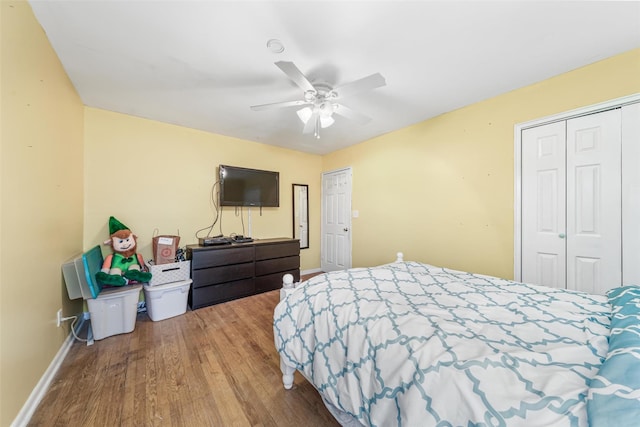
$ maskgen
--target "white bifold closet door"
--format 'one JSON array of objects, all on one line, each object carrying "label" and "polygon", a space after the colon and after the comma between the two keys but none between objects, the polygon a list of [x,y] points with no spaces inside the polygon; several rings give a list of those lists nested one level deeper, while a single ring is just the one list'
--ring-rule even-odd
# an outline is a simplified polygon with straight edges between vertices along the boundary
[{"label": "white bifold closet door", "polygon": [[560,288],[566,288],[600,294],[622,283],[622,231],[621,110],[615,109],[523,130],[522,140],[522,281]]}]

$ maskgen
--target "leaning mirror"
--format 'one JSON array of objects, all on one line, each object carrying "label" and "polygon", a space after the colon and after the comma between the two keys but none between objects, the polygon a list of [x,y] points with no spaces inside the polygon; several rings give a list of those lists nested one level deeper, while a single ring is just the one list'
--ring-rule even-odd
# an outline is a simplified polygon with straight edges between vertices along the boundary
[{"label": "leaning mirror", "polygon": [[308,185],[304,184],[292,184],[293,194],[293,238],[300,240],[300,248],[304,249],[309,247],[309,233],[308,222],[309,218],[308,213]]}]

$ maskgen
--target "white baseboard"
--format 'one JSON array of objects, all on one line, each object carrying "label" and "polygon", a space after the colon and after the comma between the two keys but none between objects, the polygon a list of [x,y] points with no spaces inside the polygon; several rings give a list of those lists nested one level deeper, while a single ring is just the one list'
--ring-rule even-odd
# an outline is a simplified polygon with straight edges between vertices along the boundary
[{"label": "white baseboard", "polygon": [[[47,369],[41,378],[11,425],[11,427],[20,427],[27,426],[36,409],[49,388],[56,374],[67,355],[75,339],[71,330],[69,334]],[[80,332],[88,313],[83,313],[80,317],[80,321],[76,327],[76,333]]]},{"label": "white baseboard", "polygon": [[309,274],[322,272],[323,271],[319,268],[315,268],[315,269],[304,270],[300,272],[301,275],[305,275]]}]

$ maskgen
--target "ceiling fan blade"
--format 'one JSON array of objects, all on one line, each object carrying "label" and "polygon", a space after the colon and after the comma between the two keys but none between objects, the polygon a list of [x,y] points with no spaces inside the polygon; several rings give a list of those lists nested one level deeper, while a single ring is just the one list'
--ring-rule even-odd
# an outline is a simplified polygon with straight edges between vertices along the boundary
[{"label": "ceiling fan blade", "polygon": [[370,117],[364,114],[351,109],[341,104],[336,104],[335,110],[335,114],[337,114],[354,121],[360,124],[364,124],[370,121],[371,119]]},{"label": "ceiling fan blade", "polygon": [[312,114],[309,119],[305,124],[305,125],[303,129],[303,134],[307,134],[316,132],[317,122],[319,118],[319,113],[317,109],[314,109]]},{"label": "ceiling fan blade", "polygon": [[341,98],[358,92],[369,90],[379,87],[385,86],[386,82],[385,78],[379,73],[376,73],[363,78],[362,78],[335,88],[331,91],[336,95],[337,98]]},{"label": "ceiling fan blade", "polygon": [[274,63],[292,80],[300,87],[305,91],[311,91],[315,93],[316,91],[313,86],[307,78],[297,67],[293,62],[283,61],[279,61]]},{"label": "ceiling fan blade", "polygon": [[267,110],[265,109],[282,108],[296,106],[305,105],[310,104],[306,101],[302,100],[297,100],[295,101],[287,101],[267,104],[257,105],[251,106],[250,109],[256,111]]}]

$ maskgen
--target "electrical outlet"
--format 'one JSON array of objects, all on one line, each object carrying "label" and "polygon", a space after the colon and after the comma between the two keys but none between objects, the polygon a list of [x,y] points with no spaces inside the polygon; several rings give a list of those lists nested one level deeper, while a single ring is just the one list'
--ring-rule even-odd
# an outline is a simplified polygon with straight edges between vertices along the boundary
[{"label": "electrical outlet", "polygon": [[57,312],[57,327],[60,327],[62,322],[62,309],[59,309]]}]

